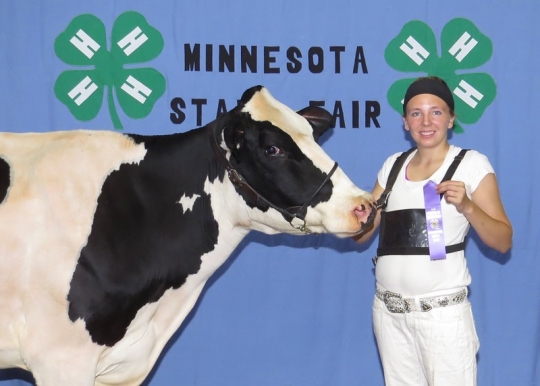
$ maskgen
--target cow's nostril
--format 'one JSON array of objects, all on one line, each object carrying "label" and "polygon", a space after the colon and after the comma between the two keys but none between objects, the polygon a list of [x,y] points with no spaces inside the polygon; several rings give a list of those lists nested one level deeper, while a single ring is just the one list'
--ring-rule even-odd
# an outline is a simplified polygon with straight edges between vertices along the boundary
[{"label": "cow's nostril", "polygon": [[364,221],[366,220],[368,216],[370,211],[366,210],[366,205],[364,204],[360,204],[359,206],[358,204],[354,210],[354,213],[358,220]]}]

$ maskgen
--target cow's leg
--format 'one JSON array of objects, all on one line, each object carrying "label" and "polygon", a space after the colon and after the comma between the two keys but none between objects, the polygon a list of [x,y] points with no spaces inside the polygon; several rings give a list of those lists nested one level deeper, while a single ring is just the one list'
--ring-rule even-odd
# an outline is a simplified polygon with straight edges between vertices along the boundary
[{"label": "cow's leg", "polygon": [[81,374],[77,375],[71,374],[65,374],[64,369],[60,369],[55,367],[51,369],[42,369],[34,374],[37,386],[71,386],[75,385],[80,386],[94,386],[95,382],[93,374]]},{"label": "cow's leg", "polygon": [[[32,373],[38,386],[94,386],[98,359],[104,348],[92,342],[81,321],[72,324],[67,318],[48,314],[43,311],[43,319],[38,319],[37,314],[28,323],[21,344],[21,351],[22,357],[28,368]],[[41,320],[41,326],[35,321]]]},{"label": "cow's leg", "polygon": [[[95,379],[96,365],[98,357],[93,349],[82,349],[78,347],[62,345],[52,345],[47,348],[41,348],[39,357],[34,355],[27,358],[27,364],[35,379],[37,386],[95,386]],[[66,336],[66,340],[69,340],[69,336]]]},{"label": "cow's leg", "polygon": [[37,386],[94,386],[95,382],[95,367],[92,363],[93,359],[86,354],[71,352],[71,357],[60,351],[65,348],[59,348],[57,352],[53,347],[47,352],[42,353],[43,360],[32,360],[29,367],[34,377]]},{"label": "cow's leg", "polygon": [[97,355],[91,350],[86,350],[74,349],[65,346],[51,346],[46,350],[42,350],[40,357],[38,358],[34,356],[29,358],[27,364],[35,379],[38,386],[94,386],[95,382]]}]

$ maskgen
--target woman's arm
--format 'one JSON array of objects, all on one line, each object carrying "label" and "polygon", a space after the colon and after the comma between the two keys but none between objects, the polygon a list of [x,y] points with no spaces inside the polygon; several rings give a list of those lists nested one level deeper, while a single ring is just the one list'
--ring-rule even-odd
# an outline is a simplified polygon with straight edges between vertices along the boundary
[{"label": "woman's arm", "polygon": [[506,252],[511,248],[513,231],[512,226],[505,212],[500,196],[497,180],[493,173],[489,173],[482,180],[472,195],[471,200],[467,197],[464,183],[460,181],[446,181],[439,184],[437,189],[439,193],[443,193],[447,202],[455,206],[458,212],[464,215],[475,230],[483,242],[488,246],[502,253]]}]

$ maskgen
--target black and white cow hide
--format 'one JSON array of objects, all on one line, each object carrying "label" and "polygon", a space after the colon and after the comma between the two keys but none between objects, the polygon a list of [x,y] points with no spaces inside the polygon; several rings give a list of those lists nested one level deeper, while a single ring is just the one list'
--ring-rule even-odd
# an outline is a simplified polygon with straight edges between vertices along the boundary
[{"label": "black and white cow hide", "polygon": [[30,371],[39,386],[138,385],[146,378],[167,342],[193,307],[207,280],[228,257],[251,229],[267,233],[331,233],[343,238],[357,234],[373,217],[371,195],[357,188],[317,144],[315,140],[332,125],[330,113],[312,106],[297,113],[274,99],[265,88],[258,86],[246,91],[237,107],[206,126],[183,133],[159,136],[146,136],[106,131],[83,130],[45,133],[0,133],[0,368],[18,367]]}]

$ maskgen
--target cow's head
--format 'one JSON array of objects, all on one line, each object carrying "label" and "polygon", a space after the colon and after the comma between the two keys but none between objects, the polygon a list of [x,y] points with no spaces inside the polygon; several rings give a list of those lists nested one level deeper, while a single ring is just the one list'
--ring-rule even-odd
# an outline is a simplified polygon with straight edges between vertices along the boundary
[{"label": "cow's head", "polygon": [[[243,95],[239,105],[216,121],[213,128],[218,144],[227,151],[228,167],[233,169],[232,181],[248,206],[249,228],[269,233],[281,232],[292,233],[310,232],[321,233],[331,233],[345,237],[358,233],[364,225],[372,220],[372,196],[355,186],[337,165],[316,142],[320,136],[332,126],[332,116],[326,110],[312,106],[296,112],[274,99],[265,88],[258,86],[247,90]],[[240,175],[237,179],[234,170]]]}]

